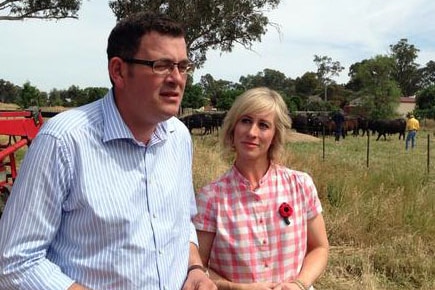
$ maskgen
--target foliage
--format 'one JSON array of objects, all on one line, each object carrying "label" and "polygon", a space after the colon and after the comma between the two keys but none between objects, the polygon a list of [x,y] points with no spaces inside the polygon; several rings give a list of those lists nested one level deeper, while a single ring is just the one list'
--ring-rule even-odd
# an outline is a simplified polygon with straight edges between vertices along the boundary
[{"label": "foliage", "polygon": [[419,65],[414,61],[417,59],[419,50],[413,45],[408,43],[407,39],[401,39],[398,43],[394,45],[390,45],[391,53],[395,63],[392,76],[399,86],[404,96],[411,96],[415,94],[418,90],[418,83],[420,78],[418,69]]},{"label": "foliage", "polygon": [[0,16],[0,20],[20,20],[32,18],[35,19],[55,19],[74,18],[78,18],[78,13],[82,0],[44,0],[40,1],[28,0],[6,0],[0,2],[0,12],[5,13]]},{"label": "foliage", "polygon": [[186,86],[183,98],[181,105],[184,108],[190,108],[197,109],[204,106],[208,104],[207,100],[204,96],[202,88],[199,84],[190,84]]},{"label": "foliage", "polygon": [[145,10],[161,12],[184,24],[186,29],[186,39],[190,57],[198,67],[202,66],[206,60],[206,53],[209,48],[214,49],[219,49],[224,52],[231,52],[235,44],[239,44],[250,50],[253,42],[261,41],[261,36],[267,32],[267,26],[271,25],[276,27],[263,13],[275,8],[279,5],[280,0],[241,0],[237,1],[229,0],[187,0],[183,1],[175,0],[135,0],[129,1],[119,0],[109,1],[109,7],[111,8],[118,20],[124,18],[132,13]]},{"label": "foliage", "polygon": [[243,93],[243,90],[237,89],[233,89],[231,90],[227,90],[223,92],[222,93],[216,105],[217,109],[221,111],[225,111],[229,110],[231,106],[236,98],[238,96]]},{"label": "foliage", "polygon": [[296,96],[292,96],[282,95],[283,99],[286,104],[289,111],[289,113],[296,111],[298,111],[301,107],[301,102],[302,102],[300,98]]},{"label": "foliage", "polygon": [[61,97],[61,93],[59,90],[55,89],[54,89],[50,91],[48,101],[48,105],[51,106],[62,106],[63,104],[62,98]]},{"label": "foliage", "polygon": [[0,79],[0,102],[7,103],[11,103],[16,101],[18,97],[21,88],[8,81],[6,81],[2,79]]},{"label": "foliage", "polygon": [[229,81],[221,80],[216,80],[209,74],[201,77],[200,81],[200,85],[204,93],[205,97],[212,106],[218,107],[219,99],[221,98],[225,91],[230,90],[237,89],[236,85]]},{"label": "foliage", "polygon": [[419,109],[430,109],[434,107],[435,107],[435,84],[432,85],[424,89],[417,94],[416,101],[416,107]]},{"label": "foliage", "polygon": [[435,119],[435,84],[429,86],[422,90],[417,94],[416,101],[416,113],[419,117],[424,118]]},{"label": "foliage", "polygon": [[390,118],[395,116],[395,112],[400,102],[400,90],[396,82],[392,78],[394,66],[394,59],[388,56],[379,55],[374,58],[367,60],[356,67],[355,77],[361,82],[363,88],[360,92],[363,102],[364,111],[368,113],[371,118],[375,119],[386,118]]},{"label": "foliage", "polygon": [[418,86],[424,89],[425,88],[429,86],[435,85],[435,61],[430,60],[426,65],[426,66],[420,69],[419,70],[420,79],[418,83]]},{"label": "foliage", "polygon": [[26,82],[23,86],[22,90],[21,90],[17,100],[17,103],[21,109],[26,109],[32,106],[40,106],[41,100],[41,94],[39,90],[35,87],[30,84],[30,82]]},{"label": "foliage", "polygon": [[307,72],[301,77],[297,77],[295,81],[295,93],[302,96],[308,96],[313,95],[319,92],[320,87],[321,88],[322,84],[319,80],[317,74],[313,72]]},{"label": "foliage", "polygon": [[327,86],[333,82],[332,77],[337,76],[339,76],[339,74],[344,68],[340,63],[339,61],[332,61],[332,58],[327,56],[322,56],[314,55],[314,60],[313,60],[317,67],[317,75],[318,79],[323,85],[325,89],[324,94],[324,98],[326,102],[327,98]]},{"label": "foliage", "polygon": [[80,94],[81,97],[82,98],[76,101],[76,105],[78,106],[90,103],[99,99],[106,95],[108,91],[108,88],[100,87],[88,87],[83,90],[83,94]]},{"label": "foliage", "polygon": [[261,72],[259,72],[255,75],[249,75],[240,77],[239,81],[241,85],[245,90],[250,89],[256,87],[260,87],[264,86],[274,90],[279,91],[287,95],[294,93],[294,81],[289,78],[287,78],[285,74],[279,71],[270,69],[265,69]]}]

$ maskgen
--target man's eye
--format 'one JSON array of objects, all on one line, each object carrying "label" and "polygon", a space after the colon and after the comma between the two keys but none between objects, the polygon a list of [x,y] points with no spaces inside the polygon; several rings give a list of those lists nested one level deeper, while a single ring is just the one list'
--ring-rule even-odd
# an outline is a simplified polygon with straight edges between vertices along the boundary
[{"label": "man's eye", "polygon": [[171,67],[172,65],[172,63],[168,62],[159,62],[154,64],[154,68],[159,69],[166,69]]}]

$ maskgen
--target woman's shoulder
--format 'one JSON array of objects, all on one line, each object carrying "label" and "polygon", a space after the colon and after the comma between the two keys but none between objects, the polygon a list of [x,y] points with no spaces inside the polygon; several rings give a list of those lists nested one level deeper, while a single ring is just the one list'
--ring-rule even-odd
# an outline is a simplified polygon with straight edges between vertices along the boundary
[{"label": "woman's shoulder", "polygon": [[207,195],[215,196],[223,192],[228,192],[230,187],[232,187],[234,183],[233,177],[233,173],[232,168],[231,168],[214,180],[203,186],[199,191],[199,193]]},{"label": "woman's shoulder", "polygon": [[312,179],[310,175],[306,172],[289,168],[283,165],[277,164],[274,165],[276,174],[280,176],[284,177],[287,179],[291,179],[304,180],[308,179],[310,180]]}]

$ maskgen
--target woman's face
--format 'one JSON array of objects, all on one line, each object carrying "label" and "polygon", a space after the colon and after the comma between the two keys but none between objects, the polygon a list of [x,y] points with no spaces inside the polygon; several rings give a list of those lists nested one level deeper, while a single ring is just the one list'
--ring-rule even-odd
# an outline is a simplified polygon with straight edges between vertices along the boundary
[{"label": "woman's face", "polygon": [[268,111],[264,112],[243,115],[240,117],[235,126],[234,133],[234,144],[237,155],[237,160],[241,161],[245,160],[256,161],[268,159],[268,152],[274,137],[276,131],[275,120],[275,113]]}]

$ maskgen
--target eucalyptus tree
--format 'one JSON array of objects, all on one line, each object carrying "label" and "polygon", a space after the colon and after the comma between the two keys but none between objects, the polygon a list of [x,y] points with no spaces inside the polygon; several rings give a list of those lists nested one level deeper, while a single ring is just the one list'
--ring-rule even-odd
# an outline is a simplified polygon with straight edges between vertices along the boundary
[{"label": "eucalyptus tree", "polygon": [[51,19],[78,18],[78,13],[82,0],[42,0],[38,1],[32,0],[0,0],[0,20],[20,20],[33,18],[34,19]]},{"label": "eucalyptus tree", "polygon": [[279,29],[278,25],[270,21],[264,14],[279,5],[280,0],[239,0],[237,1],[229,0],[132,0],[128,1],[122,0],[109,1],[109,5],[118,20],[119,20],[135,12],[145,10],[159,12],[163,13],[176,20],[184,24],[186,31],[186,40],[190,58],[193,60],[197,67],[201,67],[207,59],[206,52],[210,49],[218,49],[223,52],[231,52],[235,45],[238,44],[248,49],[252,49],[252,44],[257,41],[261,41],[261,37],[266,33],[269,26]]},{"label": "eucalyptus tree", "polygon": [[344,68],[339,61],[333,61],[331,57],[314,55],[314,60],[313,60],[317,67],[317,74],[318,78],[324,86],[324,100],[327,101],[327,87],[334,82],[332,78],[339,75]]},{"label": "eucalyptus tree", "polygon": [[391,51],[391,55],[395,62],[393,76],[396,81],[401,89],[403,96],[409,96],[414,95],[419,89],[418,85],[420,78],[419,69],[419,65],[414,61],[417,59],[419,50],[413,45],[408,43],[408,39],[401,39],[398,43],[390,46]]}]

